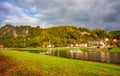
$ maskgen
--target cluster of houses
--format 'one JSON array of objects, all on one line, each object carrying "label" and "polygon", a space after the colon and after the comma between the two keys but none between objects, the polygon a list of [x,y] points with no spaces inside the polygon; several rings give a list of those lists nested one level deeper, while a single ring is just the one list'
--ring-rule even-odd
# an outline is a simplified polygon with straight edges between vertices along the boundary
[{"label": "cluster of houses", "polygon": [[[111,47],[117,47],[117,39],[113,39],[112,41],[112,45],[105,43],[110,40],[107,38],[104,39],[106,40],[89,40],[89,41],[85,43],[75,44],[68,44],[67,47],[85,47],[98,48]],[[48,44],[47,46],[48,48],[55,47],[54,44]],[[0,49],[3,49],[5,47],[2,45],[0,45]]]},{"label": "cluster of houses", "polygon": [[[89,40],[85,43],[76,44],[78,43],[74,44],[68,44],[67,47],[88,47],[95,48],[99,48],[112,47],[117,47],[116,43],[117,41],[117,39],[113,39],[112,42],[112,44],[110,44],[106,43],[110,40],[107,38],[103,39],[105,40]],[[49,47],[47,48],[54,47],[54,44],[50,44],[46,46]]]},{"label": "cluster of houses", "polygon": [[88,42],[84,43],[77,44],[73,45],[74,44],[68,44],[67,48],[68,47],[90,47],[95,48],[99,47],[100,48],[104,48],[105,47],[105,43],[101,40],[89,40]]},{"label": "cluster of houses", "polygon": [[77,44],[73,45],[74,44],[68,44],[67,47],[88,47],[95,48],[99,48],[112,47],[117,47],[117,43],[116,45],[117,39],[113,39],[112,42],[112,44],[107,44],[106,42],[110,39],[106,38],[105,40],[89,40],[88,42],[84,43]]}]

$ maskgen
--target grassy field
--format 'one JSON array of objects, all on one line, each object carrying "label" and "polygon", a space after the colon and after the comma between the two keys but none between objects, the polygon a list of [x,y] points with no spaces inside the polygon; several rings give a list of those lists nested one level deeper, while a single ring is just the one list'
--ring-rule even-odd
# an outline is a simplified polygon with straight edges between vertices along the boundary
[{"label": "grassy field", "polygon": [[37,48],[12,48],[15,50],[23,51],[36,52],[37,53],[47,51],[51,49],[62,51],[67,51],[74,50],[87,51],[103,51],[106,52],[104,51],[113,52],[120,52],[120,48],[119,47],[115,48],[92,48],[78,47],[62,47],[48,48],[43,48],[39,47]]},{"label": "grassy field", "polygon": [[76,50],[86,51],[91,50],[95,50],[91,48],[79,47],[61,47],[49,48],[44,48],[38,47],[40,48],[11,48],[14,50],[25,51],[36,52],[47,51],[51,49],[62,51],[61,50],[63,51]]},{"label": "grassy field", "polygon": [[118,48],[112,48],[108,51],[111,52],[120,52],[120,47]]},{"label": "grassy field", "polygon": [[56,57],[44,55],[36,54],[25,52],[12,51],[6,50],[0,50],[0,76],[119,76],[120,74],[120,66],[109,65],[107,64],[103,64],[92,62],[83,61],[77,60],[68,59]]},{"label": "grassy field", "polygon": [[10,48],[14,50],[25,51],[33,52],[40,53],[38,52],[48,51],[50,49],[48,48],[33,48],[29,47],[31,48]]}]

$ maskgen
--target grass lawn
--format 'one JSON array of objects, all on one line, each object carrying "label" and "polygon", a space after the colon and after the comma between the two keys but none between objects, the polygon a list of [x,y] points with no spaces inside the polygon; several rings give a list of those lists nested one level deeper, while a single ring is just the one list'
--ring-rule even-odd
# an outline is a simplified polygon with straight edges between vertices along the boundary
[{"label": "grass lawn", "polygon": [[113,52],[120,52],[120,47],[118,48],[112,48],[108,51]]},{"label": "grass lawn", "polygon": [[28,48],[13,48],[13,50],[25,51],[36,52],[47,51],[51,49],[57,50],[62,51],[60,50],[65,51],[74,50],[78,50],[85,51],[92,50],[92,48],[78,47],[61,47],[47,48],[48,47],[44,48],[40,47],[36,48],[30,48],[32,47]]},{"label": "grass lawn", "polygon": [[84,61],[76,60],[62,58],[50,56],[30,53],[26,52],[13,51],[7,50],[0,50],[0,76],[119,76],[120,74],[120,66],[115,66],[106,64],[102,64],[98,63]]},{"label": "grass lawn", "polygon": [[36,48],[30,48],[32,47],[28,48],[29,47],[25,48],[11,48],[14,50],[25,51],[34,52],[38,53],[42,51],[48,51],[50,49],[48,48],[40,48],[42,47]]}]

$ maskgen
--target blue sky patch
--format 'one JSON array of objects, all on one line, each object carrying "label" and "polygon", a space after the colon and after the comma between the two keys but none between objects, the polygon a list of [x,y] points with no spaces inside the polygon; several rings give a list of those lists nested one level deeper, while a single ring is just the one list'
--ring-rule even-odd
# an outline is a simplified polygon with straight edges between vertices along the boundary
[{"label": "blue sky patch", "polygon": [[9,3],[14,4],[14,1],[12,0],[8,0]]},{"label": "blue sky patch", "polygon": [[23,13],[30,17],[35,18],[35,13],[32,12],[32,11],[25,9],[24,8]]}]

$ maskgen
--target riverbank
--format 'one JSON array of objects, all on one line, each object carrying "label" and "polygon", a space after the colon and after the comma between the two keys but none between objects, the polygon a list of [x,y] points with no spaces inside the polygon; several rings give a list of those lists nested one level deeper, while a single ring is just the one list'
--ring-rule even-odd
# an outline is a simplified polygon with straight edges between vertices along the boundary
[{"label": "riverbank", "polygon": [[[23,75],[27,76],[25,75],[34,76],[119,76],[120,74],[120,66],[115,66],[104,64],[89,62],[78,60],[67,59],[63,58],[50,56],[37,54],[33,53],[24,52],[14,51],[10,51],[6,50],[4,51],[0,51],[0,56],[5,58],[5,59],[1,59],[4,61],[0,64],[5,63],[2,66],[4,70],[4,72],[0,74],[4,76],[5,75],[15,75],[19,76]],[[9,58],[7,62],[3,60],[6,60],[6,58]]]}]

